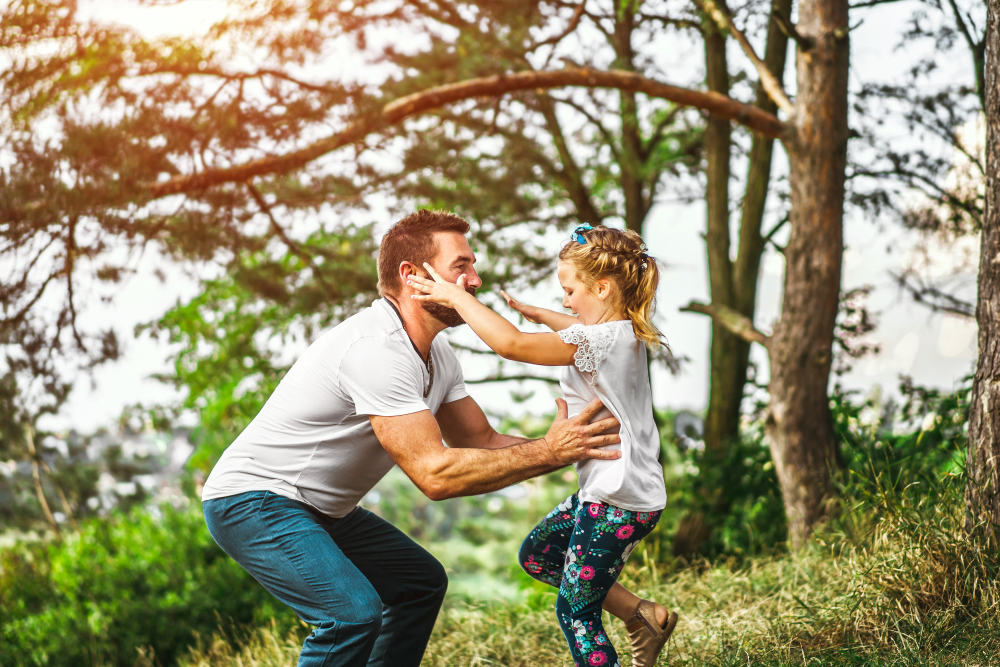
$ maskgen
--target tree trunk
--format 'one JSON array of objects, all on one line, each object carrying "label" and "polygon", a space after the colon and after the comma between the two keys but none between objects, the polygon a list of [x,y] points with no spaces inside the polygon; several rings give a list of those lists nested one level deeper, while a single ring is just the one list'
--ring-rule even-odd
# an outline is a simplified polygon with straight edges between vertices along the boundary
[{"label": "tree trunk", "polygon": [[790,158],[791,234],[785,253],[786,265],[782,313],[770,341],[770,400],[766,422],[766,432],[780,483],[793,546],[802,547],[814,527],[825,515],[825,501],[831,493],[830,467],[835,464],[835,445],[827,392],[832,356],[833,333],[838,307],[843,246],[842,227],[847,140],[848,50],[848,0],[802,0],[799,5],[798,31],[808,42],[806,51],[800,43],[797,56],[797,96],[785,143]]},{"label": "tree trunk", "polygon": [[[749,156],[748,173],[740,220],[739,243],[733,274],[734,309],[753,321],[755,313],[760,264],[765,245],[762,229],[772,168],[774,140],[754,133]],[[763,62],[782,84],[788,50],[788,38],[780,29],[776,21],[770,20]],[[736,350],[736,365],[727,374],[734,386],[731,393],[742,398],[744,391],[749,363],[750,343],[738,337],[735,341]],[[776,114],[777,106],[764,89],[763,84],[757,83],[756,106],[769,113]],[[772,13],[777,12],[786,17],[791,15],[792,0],[773,0]],[[738,412],[732,423],[733,432],[728,437],[738,436]]]},{"label": "tree trunk", "polygon": [[968,510],[967,529],[971,534],[984,527],[986,533],[994,533],[1000,526],[1000,172],[1000,57],[1000,0],[988,0],[985,77],[985,113],[987,124],[986,163],[986,204],[981,240],[981,253],[978,280],[978,300],[976,313],[978,325],[978,364],[973,386],[970,413],[967,468],[968,478],[966,497]]},{"label": "tree trunk", "polygon": [[[729,196],[731,141],[731,125],[723,119],[709,117],[704,136],[706,163],[706,243],[711,299],[713,304],[733,306],[732,263],[730,259]],[[737,430],[741,395],[734,395],[733,373],[738,360],[735,336],[713,319],[710,349],[710,379],[709,402],[705,425],[706,450],[715,454],[723,451],[727,440]],[[711,18],[705,18],[705,38],[706,84],[711,92],[728,95],[729,91],[728,64],[726,54],[726,38]]]},{"label": "tree trunk", "polygon": [[[728,272],[730,283],[729,289],[716,291],[712,282],[712,302],[730,306],[752,321],[754,317],[760,261],[764,248],[764,241],[761,231],[769,187],[773,153],[773,139],[753,134],[746,187],[742,208],[737,259]],[[739,436],[739,418],[749,360],[750,344],[741,338],[731,335],[717,324],[713,324],[711,355],[710,390],[705,430],[706,449],[721,453],[728,442]],[[780,82],[783,78],[787,57],[788,38],[773,20],[768,24],[764,63]],[[773,115],[778,108],[759,83],[755,106]],[[711,217],[713,193],[711,180],[713,153],[708,147],[708,133],[706,133],[706,151],[709,162],[709,185],[706,192]],[[773,0],[772,9],[787,17],[791,11],[791,0]],[[727,224],[724,231],[726,252],[725,259],[728,265],[729,232]],[[713,226],[710,221],[707,242],[721,244],[712,234]],[[727,144],[725,156],[728,182],[729,149]]]},{"label": "tree trunk", "polygon": [[[620,182],[625,206],[624,217],[627,229],[642,235],[644,221],[649,208],[642,152],[642,138],[638,115],[638,107],[635,92],[622,90],[620,94],[621,135],[620,167],[621,171]],[[612,42],[616,53],[615,66],[619,70],[631,72],[635,70],[634,60],[635,56],[631,40],[634,30],[634,21],[636,8],[634,0],[617,4],[614,32]]]}]

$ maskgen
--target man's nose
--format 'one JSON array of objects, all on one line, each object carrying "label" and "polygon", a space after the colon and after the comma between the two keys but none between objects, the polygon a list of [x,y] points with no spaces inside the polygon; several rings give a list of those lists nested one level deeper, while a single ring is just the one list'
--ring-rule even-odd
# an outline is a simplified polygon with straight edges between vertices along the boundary
[{"label": "man's nose", "polygon": [[482,281],[475,269],[473,269],[466,273],[466,285],[473,288],[477,289],[483,285]]}]

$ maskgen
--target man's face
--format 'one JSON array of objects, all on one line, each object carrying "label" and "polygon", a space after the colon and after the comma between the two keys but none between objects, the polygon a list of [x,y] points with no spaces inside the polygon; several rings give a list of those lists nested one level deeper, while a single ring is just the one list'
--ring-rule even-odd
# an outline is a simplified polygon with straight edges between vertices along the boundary
[{"label": "man's face", "polygon": [[[474,267],[476,259],[464,235],[456,232],[437,232],[434,237],[439,251],[430,264],[447,281],[456,283],[461,275],[466,275],[466,291],[475,296],[477,289],[483,284]],[[466,323],[456,310],[433,302],[421,301],[421,305],[428,313],[447,327],[455,327]],[[418,275],[430,278],[421,267]]]}]

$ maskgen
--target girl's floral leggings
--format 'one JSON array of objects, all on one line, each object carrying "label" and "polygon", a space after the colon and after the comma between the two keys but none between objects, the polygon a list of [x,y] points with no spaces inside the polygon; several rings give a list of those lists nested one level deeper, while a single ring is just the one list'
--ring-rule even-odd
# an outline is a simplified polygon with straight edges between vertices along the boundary
[{"label": "girl's floral leggings", "polygon": [[519,552],[519,563],[531,577],[559,588],[556,606],[558,620],[567,640],[575,663],[579,667],[605,665],[619,667],[618,655],[604,630],[601,618],[602,604],[608,592],[617,579],[628,557],[641,540],[652,531],[662,512],[634,512],[606,504],[580,502],[576,493],[559,505],[538,524],[524,541]]}]

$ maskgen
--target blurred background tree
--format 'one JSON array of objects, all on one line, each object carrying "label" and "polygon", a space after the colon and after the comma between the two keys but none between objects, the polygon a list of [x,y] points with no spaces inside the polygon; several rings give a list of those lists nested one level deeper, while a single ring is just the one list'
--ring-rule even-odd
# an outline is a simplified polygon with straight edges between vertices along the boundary
[{"label": "blurred background tree", "polygon": [[[170,381],[187,389],[185,405],[200,410],[200,464],[206,468],[253,414],[288,365],[279,353],[283,341],[304,340],[362,307],[373,295],[374,230],[364,211],[376,206],[396,213],[416,205],[451,208],[471,219],[488,285],[531,286],[551,271],[538,236],[583,221],[609,221],[640,230],[655,199],[665,193],[694,199],[703,173],[707,205],[706,237],[713,309],[733,311],[753,328],[757,273],[766,244],[787,255],[777,238],[793,227],[780,204],[763,232],[774,132],[733,135],[728,120],[709,121],[672,93],[640,97],[636,83],[668,79],[658,56],[663,42],[689,34],[704,41],[706,89],[752,102],[758,118],[774,118],[790,38],[802,53],[815,45],[791,23],[793,7],[786,3],[749,3],[732,15],[724,3],[639,2],[609,3],[297,2],[236,3],[204,38],[146,40],[131,30],[79,18],[75,3],[22,0],[6,7],[0,43],[11,64],[2,75],[6,165],[1,209],[8,223],[3,252],[12,276],[4,285],[1,329],[8,344],[8,373],[19,424],[34,426],[39,415],[59,409],[75,374],[119,355],[116,332],[83,330],[79,314],[87,298],[113,299],[114,287],[154,247],[176,262],[215,267],[201,294],[146,327],[181,346]],[[750,346],[715,318],[706,440],[714,452],[737,436]],[[504,79],[465,97],[420,97],[427,90],[493,75],[512,78],[560,65],[563,72],[615,70],[614,82],[505,86]],[[814,377],[817,411],[804,419],[830,438],[825,371]],[[731,161],[747,152],[746,194],[738,207],[730,201]],[[764,45],[761,63],[727,53],[730,37],[750,54],[746,34]],[[837,300],[824,299],[820,339],[832,338]],[[934,4],[960,29],[969,24],[967,13]],[[735,209],[741,208],[738,246],[733,247],[730,230]],[[532,376],[499,368],[484,379]],[[4,447],[23,447],[24,438],[11,431]],[[915,31],[915,37],[953,34],[944,29]],[[966,30],[974,54],[978,37]],[[391,118],[385,103],[398,103]]]}]

